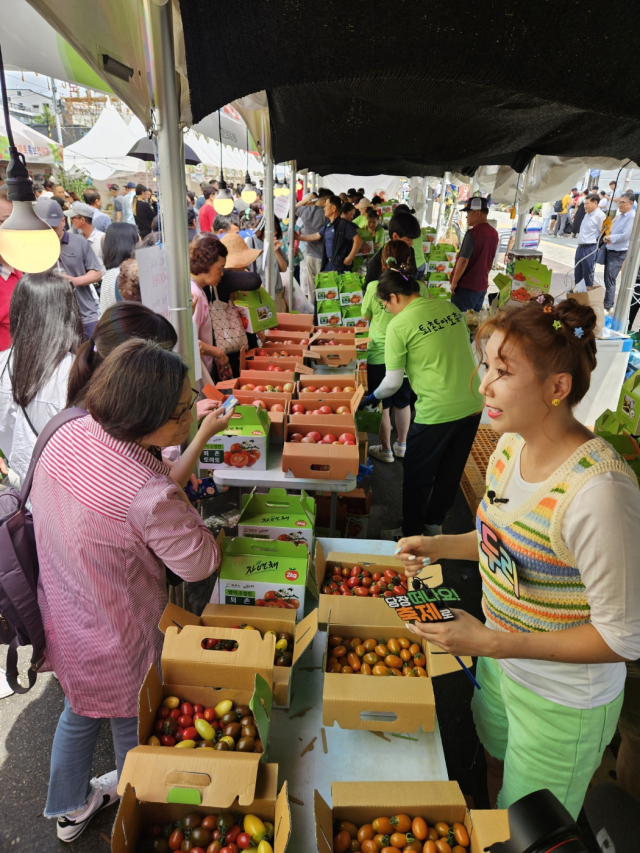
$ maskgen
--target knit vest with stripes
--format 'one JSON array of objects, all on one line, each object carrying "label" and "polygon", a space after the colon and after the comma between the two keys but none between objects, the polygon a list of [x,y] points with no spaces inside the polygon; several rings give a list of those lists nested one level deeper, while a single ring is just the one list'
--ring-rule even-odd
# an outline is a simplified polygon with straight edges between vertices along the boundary
[{"label": "knit vest with stripes", "polygon": [[[583,444],[523,503],[513,510],[504,511],[491,504],[485,494],[477,514],[480,568],[483,584],[483,608],[487,625],[493,629],[511,632],[555,631],[590,623],[590,610],[579,568],[560,536],[564,515],[574,496],[593,477],[606,472],[618,472],[626,475],[637,485],[636,475],[607,441],[596,437]],[[518,434],[504,434],[490,459],[487,471],[487,492],[492,490],[499,496],[519,458],[519,451],[525,442]]]}]

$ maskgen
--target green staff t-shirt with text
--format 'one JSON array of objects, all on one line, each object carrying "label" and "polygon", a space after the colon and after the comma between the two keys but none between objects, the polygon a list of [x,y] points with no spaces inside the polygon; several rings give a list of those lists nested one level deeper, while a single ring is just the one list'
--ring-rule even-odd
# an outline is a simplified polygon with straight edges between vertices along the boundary
[{"label": "green staff t-shirt with text", "polygon": [[480,411],[483,406],[483,399],[478,390],[480,382],[477,375],[473,376],[476,364],[471,347],[468,330],[462,314],[452,303],[446,300],[418,297],[412,301],[397,315],[393,316],[387,327],[385,346],[385,362],[387,370],[404,369],[414,392],[417,396],[415,422],[422,424],[437,424],[458,420]]},{"label": "green staff t-shirt with text", "polygon": [[[387,328],[394,315],[390,311],[385,311],[383,303],[376,296],[378,281],[372,281],[367,286],[362,305],[362,316],[370,321],[370,328],[368,334],[370,340],[367,347],[367,362],[373,365],[385,363],[385,341]],[[423,282],[419,282],[421,296],[427,296],[427,288]]]}]

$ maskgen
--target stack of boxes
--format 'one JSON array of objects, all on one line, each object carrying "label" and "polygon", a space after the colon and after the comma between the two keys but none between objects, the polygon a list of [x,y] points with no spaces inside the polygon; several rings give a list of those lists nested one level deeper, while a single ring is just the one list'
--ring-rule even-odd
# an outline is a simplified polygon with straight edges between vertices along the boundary
[{"label": "stack of boxes", "polygon": [[[427,284],[431,298],[449,299],[451,295],[450,278],[456,261],[456,248],[452,244],[437,243],[423,240],[423,248],[425,244],[430,246],[430,253],[426,256],[427,266]],[[432,236],[429,232],[428,236]]]},{"label": "stack of boxes", "polygon": [[363,329],[368,328],[368,322],[363,320],[361,308],[364,294],[363,285],[363,280],[356,272],[349,272],[341,274],[334,272],[329,272],[316,275],[317,320],[319,326],[336,326],[355,327]]}]

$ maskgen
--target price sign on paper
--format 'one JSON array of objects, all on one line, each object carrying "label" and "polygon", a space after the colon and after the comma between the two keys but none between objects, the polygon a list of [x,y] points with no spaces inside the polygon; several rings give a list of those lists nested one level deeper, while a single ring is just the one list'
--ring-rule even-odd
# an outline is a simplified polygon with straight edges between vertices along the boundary
[{"label": "price sign on paper", "polygon": [[456,591],[449,587],[428,588],[419,578],[413,578],[413,588],[405,594],[381,599],[391,608],[395,611],[399,618],[405,622],[431,623],[449,621],[455,618],[449,606],[457,606],[460,598]]},{"label": "price sign on paper", "polygon": [[138,264],[141,298],[142,303],[154,311],[169,319],[169,285],[164,252],[162,246],[153,246],[135,251]]}]

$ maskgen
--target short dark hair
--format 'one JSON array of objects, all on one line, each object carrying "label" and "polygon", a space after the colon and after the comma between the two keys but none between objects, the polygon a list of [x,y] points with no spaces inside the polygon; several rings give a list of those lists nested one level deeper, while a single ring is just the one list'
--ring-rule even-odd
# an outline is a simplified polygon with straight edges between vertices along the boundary
[{"label": "short dark hair", "polygon": [[231,225],[239,225],[239,220],[236,214],[233,213],[228,215],[216,214],[213,223],[213,231],[216,232],[221,231],[228,232]]},{"label": "short dark hair", "polygon": [[328,199],[328,203],[335,206],[339,212],[343,203],[340,197],[335,195],[331,195]]},{"label": "short dark hair", "polygon": [[630,190],[629,191],[623,192],[620,198],[625,198],[629,199],[632,203],[636,201],[636,196],[634,192]]},{"label": "short dark hair", "polygon": [[69,375],[67,394],[67,406],[83,405],[85,396],[94,373],[111,352],[126,341],[137,338],[153,341],[171,349],[177,345],[177,335],[173,326],[168,320],[140,303],[125,301],[119,301],[107,308],[100,318],[90,338],[80,346]]},{"label": "short dark hair", "polygon": [[355,188],[351,188],[347,190],[347,195],[350,196],[357,194]]},{"label": "short dark hair", "polygon": [[376,195],[375,194],[371,201],[372,204],[381,204],[382,202],[382,200],[380,196]]},{"label": "short dark hair", "polygon": [[110,353],[95,373],[86,395],[85,406],[92,416],[110,436],[122,441],[138,441],[166,424],[172,417],[179,402],[188,368],[180,355],[153,341],[135,338],[123,343]]},{"label": "short dark hair", "polygon": [[333,195],[332,191],[326,188],[320,188],[317,193],[318,198],[329,198]]},{"label": "short dark hair", "polygon": [[203,190],[203,195],[206,200],[212,196],[217,195],[217,189],[209,184],[210,185],[206,185],[202,188]]},{"label": "short dark hair", "polygon": [[603,190],[601,191],[599,191],[600,196],[604,197],[606,196],[606,192]]},{"label": "short dark hair", "polygon": [[91,189],[84,189],[83,194],[84,202],[89,205],[92,206],[101,199],[101,195],[98,191]]},{"label": "short dark hair", "polygon": [[111,190],[118,190],[120,189],[119,185],[115,183],[112,183],[108,185],[108,188]]},{"label": "short dark hair", "polygon": [[594,193],[588,196],[585,200],[593,202],[599,204],[600,200],[598,194]]},{"label": "short dark hair", "polygon": [[220,239],[211,233],[203,232],[198,239],[193,241],[190,245],[190,270],[192,275],[196,275],[206,273],[215,264],[219,257],[227,257],[228,253],[228,249]]},{"label": "short dark hair", "polygon": [[354,210],[355,210],[355,206],[350,202],[346,202],[341,205],[340,210],[340,215],[345,215],[349,213]]},{"label": "short dark hair", "polygon": [[103,245],[103,259],[106,270],[118,268],[123,261],[133,256],[139,237],[136,226],[130,223],[122,222],[114,222],[106,230]]},{"label": "short dark hair", "polygon": [[389,222],[388,232],[391,239],[394,233],[400,237],[404,237],[410,239],[416,239],[421,236],[421,230],[419,222],[415,216],[407,212],[394,213]]},{"label": "short dark hair", "polygon": [[44,188],[42,184],[38,183],[34,183],[33,185],[33,189],[34,193],[39,192],[43,192]]},{"label": "short dark hair", "polygon": [[54,188],[54,183],[51,179],[47,178],[43,181],[45,190],[50,191]]}]

